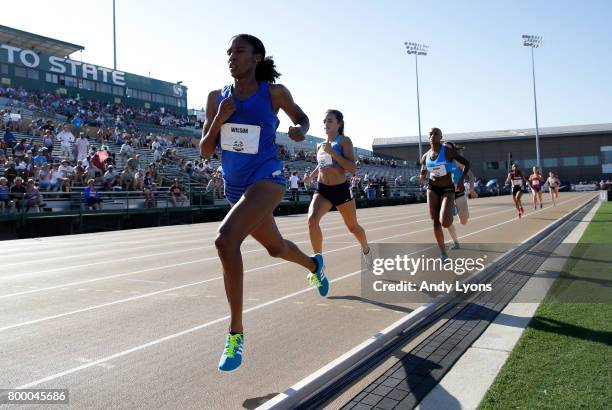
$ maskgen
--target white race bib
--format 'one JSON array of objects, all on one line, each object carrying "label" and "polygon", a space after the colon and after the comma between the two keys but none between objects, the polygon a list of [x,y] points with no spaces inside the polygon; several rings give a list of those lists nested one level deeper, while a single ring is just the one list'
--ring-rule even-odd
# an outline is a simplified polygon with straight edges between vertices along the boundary
[{"label": "white race bib", "polygon": [[333,160],[331,155],[326,152],[322,149],[320,149],[317,153],[317,162],[320,168],[324,168],[329,167],[333,165]]},{"label": "white race bib", "polygon": [[428,167],[427,169],[430,174],[435,177],[441,177],[446,175],[447,174],[445,165],[436,165],[438,166]]},{"label": "white race bib", "polygon": [[522,179],[513,179],[512,182],[513,185],[516,186],[522,186]]},{"label": "white race bib", "polygon": [[222,150],[230,151],[239,153],[250,154],[257,154],[258,150],[261,127],[256,125],[242,124],[226,123],[221,128],[221,146]]}]

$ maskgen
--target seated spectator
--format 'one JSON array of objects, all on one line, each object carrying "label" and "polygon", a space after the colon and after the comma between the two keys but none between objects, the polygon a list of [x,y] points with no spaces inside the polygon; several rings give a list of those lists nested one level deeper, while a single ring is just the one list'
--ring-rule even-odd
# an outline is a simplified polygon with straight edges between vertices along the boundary
[{"label": "seated spectator", "polygon": [[18,172],[15,167],[15,163],[13,162],[9,162],[8,165],[8,169],[5,170],[4,175],[7,178],[9,185],[12,185],[15,179],[18,175]]},{"label": "seated spectator", "polygon": [[3,138],[4,138],[4,141],[7,147],[12,149],[16,144],[16,138],[12,132],[8,130],[6,130],[6,131]]},{"label": "seated spectator", "polygon": [[25,195],[26,207],[26,212],[29,212],[32,208],[36,213],[40,212],[40,208],[43,204],[42,197],[38,189],[35,184],[33,179],[29,179],[27,183]]},{"label": "seated spectator", "polygon": [[120,181],[121,183],[122,189],[128,191],[134,188],[135,184],[135,172],[127,165],[126,165],[123,170],[120,177]]},{"label": "seated spectator", "polygon": [[61,165],[57,168],[61,173],[61,177],[64,178],[72,179],[73,169],[68,160],[65,159],[61,161]]},{"label": "seated spectator", "polygon": [[20,159],[25,157],[26,153],[26,139],[23,139],[13,147],[13,154],[16,159]]},{"label": "seated spectator", "polygon": [[45,191],[50,189],[51,185],[51,166],[48,164],[44,164],[46,165],[42,166],[38,174],[38,181],[39,189],[45,190]]},{"label": "seated spectator", "polygon": [[61,183],[59,191],[62,192],[67,193],[72,192],[71,182],[70,179],[66,178],[62,178],[61,181]]},{"label": "seated spectator", "polygon": [[27,173],[28,167],[28,163],[25,158],[19,159],[18,157],[16,160],[16,164],[15,168],[19,176],[21,176],[24,180],[27,176],[28,172]]},{"label": "seated spectator", "polygon": [[16,177],[14,185],[10,189],[10,199],[11,199],[10,203],[11,211],[14,212],[16,211],[19,212],[24,208],[27,202],[25,196],[26,192],[26,188],[23,184],[23,179],[20,177]]},{"label": "seated spectator", "polygon": [[88,165],[90,166],[85,167],[85,177],[87,180],[90,179],[94,179],[94,181],[100,181],[102,180],[103,172],[98,168],[92,164]]},{"label": "seated spectator", "polygon": [[95,182],[92,178],[87,181],[87,186],[84,191],[83,198],[86,206],[95,209],[101,209],[102,199],[99,191],[95,187]]},{"label": "seated spectator", "polygon": [[173,184],[169,187],[170,196],[170,200],[173,206],[175,207],[179,206],[183,206],[187,199],[183,193],[183,189],[181,184],[179,180],[175,177]]},{"label": "seated spectator", "polygon": [[77,164],[73,169],[73,179],[74,183],[78,186],[82,186],[84,185],[85,177],[85,168],[83,165],[83,161],[79,160],[78,162],[77,160]]},{"label": "seated spectator", "polygon": [[10,207],[10,200],[8,182],[7,178],[3,177],[0,177],[0,216],[4,214]]},{"label": "seated spectator", "polygon": [[35,151],[32,157],[32,164],[42,167],[48,163],[48,159],[44,156],[42,150],[40,151]]},{"label": "seated spectator", "polygon": [[41,150],[41,155],[45,157],[47,161],[47,163],[51,163],[52,161],[52,151],[46,147],[43,147]]},{"label": "seated spectator", "polygon": [[207,193],[211,190],[213,190],[213,197],[217,199],[223,199],[223,189],[224,183],[223,178],[221,173],[215,171],[212,178],[209,181],[206,188],[205,193]]},{"label": "seated spectator", "polygon": [[104,188],[108,190],[112,190],[114,186],[118,185],[119,174],[114,170],[114,166],[110,165],[107,170],[104,174],[103,179]]},{"label": "seated spectator", "polygon": [[126,160],[134,155],[134,150],[132,147],[132,142],[129,140],[123,143],[120,149],[119,154],[124,160]]},{"label": "seated spectator", "polygon": [[57,164],[53,164],[52,166],[50,180],[50,186],[52,190],[57,191],[59,190],[62,184],[62,180],[64,176],[63,172],[59,170],[59,165]]},{"label": "seated spectator", "polygon": [[144,184],[143,191],[145,198],[145,208],[155,208],[155,201],[154,197],[155,185],[150,175],[150,171],[146,171],[143,183]]},{"label": "seated spectator", "polygon": [[158,172],[155,164],[150,162],[149,167],[149,171],[154,184],[161,185],[162,179]]},{"label": "seated spectator", "polygon": [[138,191],[140,191],[144,190],[144,185],[145,171],[141,170],[138,170],[134,175],[134,189]]}]

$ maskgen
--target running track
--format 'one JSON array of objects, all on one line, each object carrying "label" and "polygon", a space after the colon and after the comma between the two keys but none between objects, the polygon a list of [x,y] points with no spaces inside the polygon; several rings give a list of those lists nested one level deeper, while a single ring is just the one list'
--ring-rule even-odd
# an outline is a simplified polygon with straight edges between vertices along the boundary
[{"label": "running track", "polygon": [[[213,243],[218,223],[8,241],[0,243],[3,264],[0,268],[0,353],[2,357],[0,388],[69,388],[71,408],[248,408],[289,387],[414,309],[416,305],[382,305],[360,300],[359,248],[337,213],[329,213],[322,222],[328,276],[332,281],[329,297],[325,300],[306,284],[305,273],[300,267],[272,258],[251,238],[243,244],[245,275],[245,362],[238,372],[223,375],[215,371],[228,323],[221,268]],[[456,225],[463,242],[521,242],[579,205],[595,197],[593,193],[562,193],[556,209],[546,202],[544,210],[533,212],[530,197],[524,195],[526,217],[517,221],[510,196],[470,200],[471,222],[466,226]],[[434,240],[425,204],[358,210],[359,219],[370,241],[428,243]],[[282,234],[310,252],[305,215],[276,218]]]}]

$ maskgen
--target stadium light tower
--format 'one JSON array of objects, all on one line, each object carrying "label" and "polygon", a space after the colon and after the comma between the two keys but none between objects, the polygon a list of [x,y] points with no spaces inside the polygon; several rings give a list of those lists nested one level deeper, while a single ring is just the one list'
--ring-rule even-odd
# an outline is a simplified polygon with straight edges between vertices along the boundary
[{"label": "stadium light tower", "polygon": [[113,0],[113,43],[114,63],[114,70],[117,70],[117,66],[116,49],[116,37],[115,8],[115,0]]},{"label": "stadium light tower", "polygon": [[422,44],[411,42],[405,42],[404,44],[406,48],[407,54],[414,54],[415,56],[416,87],[417,95],[417,111],[418,117],[419,139],[419,155],[418,162],[420,163],[422,156],[422,137],[421,132],[420,109],[419,84],[418,75],[418,55],[426,56],[428,52],[429,46]]},{"label": "stadium light tower", "polygon": [[540,156],[539,135],[538,118],[537,109],[536,86],[535,74],[534,57],[534,49],[540,47],[543,41],[541,36],[529,35],[522,35],[523,45],[527,47],[531,47],[533,87],[535,118],[536,142],[536,166],[541,168]]}]

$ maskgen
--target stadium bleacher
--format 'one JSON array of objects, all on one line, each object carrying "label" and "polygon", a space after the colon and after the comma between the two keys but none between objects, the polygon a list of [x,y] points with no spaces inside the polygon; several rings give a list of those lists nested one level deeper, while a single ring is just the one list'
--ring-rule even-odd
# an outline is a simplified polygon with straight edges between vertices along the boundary
[{"label": "stadium bleacher", "polygon": [[[86,132],[91,148],[100,149],[103,145],[113,158],[115,169],[121,171],[126,165],[127,157],[119,155],[124,139],[132,140],[134,154],[138,155],[140,170],[148,164],[155,164],[161,180],[155,191],[155,195],[160,198],[156,206],[168,206],[168,199],[163,197],[176,178],[182,185],[187,197],[193,201],[195,193],[201,202],[203,197],[215,202],[209,183],[212,174],[200,171],[202,162],[199,151],[195,146],[201,130],[188,126],[180,128],[173,126],[161,126],[153,122],[137,121],[125,122],[114,127],[106,127],[113,135],[100,141],[96,136],[100,127],[95,125],[84,125],[80,127],[70,124],[74,117],[60,115],[57,111],[49,112],[48,107],[37,107],[33,98],[16,106],[3,104],[15,104],[18,100],[0,96],[0,110],[4,113],[19,112],[19,121],[13,121],[12,132],[18,142],[24,139],[31,145],[43,146],[43,134],[40,130],[40,125],[51,119],[55,125],[54,139],[62,124],[68,124],[75,137],[81,132]],[[360,185],[359,190],[365,197],[367,187],[374,187],[378,196],[391,196],[397,176],[402,176],[404,187],[416,173],[416,169],[392,161],[358,155],[356,178]],[[309,190],[301,184],[305,173],[316,168],[316,148],[321,139],[309,136],[302,142],[296,142],[288,138],[286,133],[278,132],[276,140],[279,150],[279,154],[285,163],[285,174],[288,179],[290,173],[297,170],[302,190]],[[71,193],[54,192],[50,194],[42,192],[47,204],[44,211],[71,210],[83,207],[81,196],[85,186],[72,182]],[[122,192],[113,190],[104,192],[104,208],[122,207],[129,208],[147,206],[143,192]],[[156,157],[149,141],[145,143],[147,134],[163,143],[161,159]],[[55,141],[49,163],[58,163],[63,159],[60,144]],[[4,146],[6,160],[0,160],[0,176],[4,175],[11,152]],[[211,159],[208,166],[214,171],[221,167],[218,155]],[[4,137],[7,121],[0,114],[0,142]],[[107,115],[105,123],[113,122],[113,117]],[[103,185],[97,182],[97,188],[102,191]],[[146,117],[146,113],[141,108],[140,115]],[[71,157],[71,166],[77,165]]]}]

